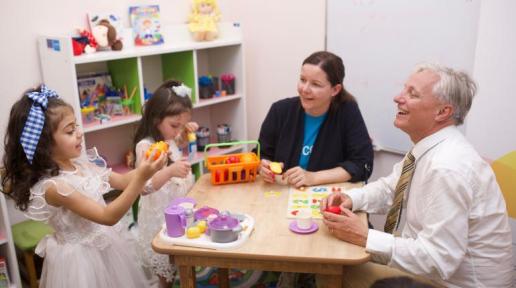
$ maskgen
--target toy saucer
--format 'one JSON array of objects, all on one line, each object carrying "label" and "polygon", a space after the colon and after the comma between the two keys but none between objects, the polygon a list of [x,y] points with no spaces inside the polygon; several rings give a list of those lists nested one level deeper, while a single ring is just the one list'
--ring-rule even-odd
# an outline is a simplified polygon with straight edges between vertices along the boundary
[{"label": "toy saucer", "polygon": [[186,209],[189,208],[193,208],[196,204],[196,203],[195,199],[188,197],[178,197],[180,198],[173,199],[170,204],[170,205],[174,205],[181,206]]},{"label": "toy saucer", "polygon": [[297,224],[296,220],[294,220],[290,222],[289,229],[293,232],[299,234],[309,234],[313,233],[317,231],[319,227],[318,227],[317,223],[313,222],[311,227],[307,229],[302,229],[297,226]]}]

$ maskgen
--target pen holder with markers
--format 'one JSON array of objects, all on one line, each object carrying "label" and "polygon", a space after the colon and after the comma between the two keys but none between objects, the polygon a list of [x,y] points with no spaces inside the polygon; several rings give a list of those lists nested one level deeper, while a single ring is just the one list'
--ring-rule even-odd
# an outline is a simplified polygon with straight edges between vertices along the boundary
[{"label": "pen holder with markers", "polygon": [[[260,145],[258,141],[253,140],[251,141],[241,141],[224,143],[208,144],[205,148],[205,164],[211,175],[211,183],[215,185],[244,182],[250,182],[255,180],[260,162]],[[253,152],[247,152],[231,154],[208,156],[208,150],[212,147],[238,145],[241,144],[257,144],[257,155]]]}]

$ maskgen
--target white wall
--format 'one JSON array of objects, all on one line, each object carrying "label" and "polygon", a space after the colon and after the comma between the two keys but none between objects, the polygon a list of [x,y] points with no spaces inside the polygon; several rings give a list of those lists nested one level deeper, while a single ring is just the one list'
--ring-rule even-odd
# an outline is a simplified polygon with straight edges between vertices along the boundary
[{"label": "white wall", "polygon": [[[239,21],[244,30],[248,123],[248,134],[250,139],[257,139],[261,123],[271,103],[282,98],[296,95],[296,85],[302,60],[314,51],[324,49],[325,21],[325,0],[284,0],[280,1],[266,0],[219,0],[223,21]],[[3,40],[0,49],[1,76],[0,81],[0,95],[2,102],[0,109],[0,134],[3,139],[11,105],[21,96],[24,90],[40,83],[41,79],[36,43],[36,36],[43,34],[62,34],[71,31],[76,27],[86,27],[86,12],[91,11],[111,11],[121,16],[126,26],[130,26],[127,15],[129,6],[143,4],[160,4],[161,20],[164,25],[186,22],[190,7],[190,1],[171,0],[167,1],[102,1],[54,0],[50,1],[28,0],[19,1],[13,0],[3,0],[0,15],[3,24],[0,29]],[[17,222],[24,217],[10,209],[11,222]],[[3,143],[0,147],[0,156],[3,155]]]},{"label": "white wall", "polygon": [[494,1],[481,1],[481,7],[474,73],[474,78],[478,81],[479,89],[468,119],[466,130],[466,134],[483,156],[494,160],[511,151],[516,150],[516,81],[514,81],[516,73],[516,34],[514,30],[516,26],[516,19],[514,15],[516,11],[516,1],[510,0],[496,0]]}]

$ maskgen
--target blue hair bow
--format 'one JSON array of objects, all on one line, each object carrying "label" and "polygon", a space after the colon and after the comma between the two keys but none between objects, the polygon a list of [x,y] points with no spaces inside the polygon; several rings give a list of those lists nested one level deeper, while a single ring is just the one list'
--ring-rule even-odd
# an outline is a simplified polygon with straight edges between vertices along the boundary
[{"label": "blue hair bow", "polygon": [[40,92],[36,91],[27,93],[26,96],[33,101],[32,105],[20,138],[20,141],[26,155],[27,159],[31,165],[44,125],[45,119],[45,115],[44,111],[47,107],[49,98],[58,97],[58,94],[53,90],[49,89],[43,84],[41,84]]}]

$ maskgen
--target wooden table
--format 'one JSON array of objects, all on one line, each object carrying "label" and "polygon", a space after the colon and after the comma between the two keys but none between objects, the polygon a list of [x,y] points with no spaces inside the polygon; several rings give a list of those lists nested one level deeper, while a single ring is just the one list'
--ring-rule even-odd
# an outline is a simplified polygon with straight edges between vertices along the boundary
[{"label": "wooden table", "polygon": [[[319,230],[315,233],[307,235],[299,235],[292,232],[287,228],[291,220],[287,218],[288,187],[266,183],[259,178],[255,182],[214,186],[210,182],[210,175],[206,174],[200,178],[188,195],[197,200],[197,208],[205,205],[222,210],[248,214],[255,218],[255,228],[248,241],[238,248],[230,250],[214,250],[173,245],[166,243],[156,236],[151,245],[156,252],[170,255],[171,263],[177,265],[180,273],[181,287],[195,287],[195,266],[210,266],[222,268],[219,274],[220,287],[229,287],[227,275],[229,268],[253,269],[257,270],[295,272],[323,274],[328,281],[328,287],[341,287],[342,281],[342,273],[346,265],[355,265],[369,261],[369,254],[365,252],[365,248],[344,242],[331,235],[321,220],[315,220],[319,226]],[[265,191],[279,191],[278,196],[266,197]],[[355,187],[359,184],[344,183],[338,186]],[[364,223],[366,223],[366,215],[361,213]]]}]

